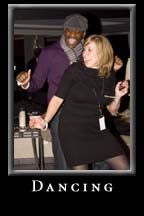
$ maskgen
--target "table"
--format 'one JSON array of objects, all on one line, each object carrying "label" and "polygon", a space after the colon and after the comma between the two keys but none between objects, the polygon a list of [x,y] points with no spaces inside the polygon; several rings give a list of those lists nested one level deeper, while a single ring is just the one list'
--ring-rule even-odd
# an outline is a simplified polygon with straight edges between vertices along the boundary
[{"label": "table", "polygon": [[[41,130],[39,129],[32,129],[28,128],[28,127],[24,129],[20,129],[17,127],[15,128],[14,129],[14,139],[27,138],[31,138],[32,140],[32,144],[34,156],[37,168],[41,170],[45,169],[44,168],[44,148],[43,139],[41,134]],[[38,140],[38,146],[39,150],[37,153],[36,142],[37,138]],[[38,153],[39,151],[39,155]]]}]

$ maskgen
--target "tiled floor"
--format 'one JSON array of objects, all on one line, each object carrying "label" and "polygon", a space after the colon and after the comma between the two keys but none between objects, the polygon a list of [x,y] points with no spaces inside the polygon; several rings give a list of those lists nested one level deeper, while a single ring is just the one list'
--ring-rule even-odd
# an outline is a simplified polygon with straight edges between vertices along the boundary
[{"label": "tiled floor", "polygon": [[[26,158],[22,159],[15,159],[14,162],[14,170],[39,170],[38,164],[36,164],[34,158]],[[53,157],[48,157],[50,158],[45,158],[44,166],[44,170],[54,170],[54,161]]]}]

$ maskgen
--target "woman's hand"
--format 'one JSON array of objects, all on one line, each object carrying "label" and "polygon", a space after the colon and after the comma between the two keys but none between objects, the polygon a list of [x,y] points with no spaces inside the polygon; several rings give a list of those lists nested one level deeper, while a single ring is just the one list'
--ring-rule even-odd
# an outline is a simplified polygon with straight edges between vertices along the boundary
[{"label": "woman's hand", "polygon": [[120,105],[120,98],[126,94],[128,93],[128,82],[125,80],[123,81],[118,82],[115,88],[115,97],[113,101],[112,100],[111,104],[108,105],[107,108],[112,115],[116,115],[119,109]]},{"label": "woman's hand", "polygon": [[41,129],[45,128],[46,123],[45,123],[44,119],[40,116],[30,116],[29,127],[32,128],[36,128]]},{"label": "woman's hand", "polygon": [[117,55],[114,57],[114,62],[113,69],[116,73],[123,65],[123,62]]},{"label": "woman's hand", "polygon": [[118,82],[115,88],[115,97],[120,98],[126,94],[128,93],[128,82],[129,81],[126,80]]}]

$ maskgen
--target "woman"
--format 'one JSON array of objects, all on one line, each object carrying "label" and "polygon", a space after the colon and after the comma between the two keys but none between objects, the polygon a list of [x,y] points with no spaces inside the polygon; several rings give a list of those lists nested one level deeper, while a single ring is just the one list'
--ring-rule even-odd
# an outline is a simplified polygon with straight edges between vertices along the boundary
[{"label": "woman", "polygon": [[[75,170],[84,170],[88,169],[88,164],[94,162],[102,161],[106,160],[113,169],[125,170],[130,168],[129,167],[127,159],[121,146],[117,140],[106,127],[104,117],[102,111],[105,106],[111,114],[116,114],[120,105],[120,100],[123,95],[127,94],[128,88],[127,82],[118,82],[115,88],[115,73],[111,69],[113,65],[113,50],[111,45],[107,38],[101,35],[92,35],[86,39],[84,46],[83,57],[83,63],[78,62],[71,65],[69,67],[65,72],[57,91],[50,102],[44,120],[40,117],[30,119],[30,127],[44,129],[45,127],[51,120],[62,104],[64,103],[59,122],[59,135],[62,148],[68,165]],[[119,89],[121,85],[123,88]]]}]

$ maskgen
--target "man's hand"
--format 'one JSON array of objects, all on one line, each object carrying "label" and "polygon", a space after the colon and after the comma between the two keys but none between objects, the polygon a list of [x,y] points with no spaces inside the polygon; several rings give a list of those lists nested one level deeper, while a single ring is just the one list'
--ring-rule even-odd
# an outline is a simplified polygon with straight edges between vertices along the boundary
[{"label": "man's hand", "polygon": [[114,59],[114,64],[113,69],[116,73],[123,65],[123,61],[116,55]]},{"label": "man's hand", "polygon": [[21,86],[26,87],[26,86],[29,82],[31,77],[31,70],[30,68],[27,72],[23,71],[19,73],[16,77],[16,81],[20,83]]}]

